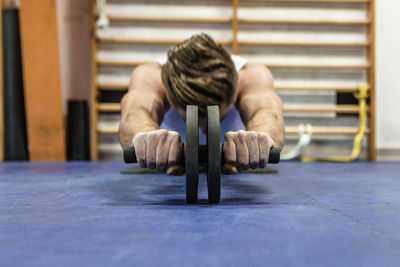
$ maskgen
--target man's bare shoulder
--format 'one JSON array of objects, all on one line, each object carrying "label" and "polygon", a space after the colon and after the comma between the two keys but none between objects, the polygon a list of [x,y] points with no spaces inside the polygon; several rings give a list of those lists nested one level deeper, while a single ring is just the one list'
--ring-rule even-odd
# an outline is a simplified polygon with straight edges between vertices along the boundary
[{"label": "man's bare shoulder", "polygon": [[161,75],[161,66],[157,63],[147,63],[139,66],[135,68],[131,75],[130,80],[128,93],[126,94],[121,103],[121,104],[125,103],[127,105],[140,105],[138,106],[148,105],[148,109],[151,110],[154,103],[162,104],[165,109],[169,109],[169,105],[166,94],[166,90],[162,82]]},{"label": "man's bare shoulder", "polygon": [[[141,65],[135,68],[131,75],[129,89],[131,90],[135,90],[136,92],[143,91],[150,93],[149,90],[150,90],[156,93],[164,95],[166,90],[162,82],[161,77],[161,67],[159,63],[153,62],[155,63],[149,63]],[[137,86],[145,84],[149,86]]]},{"label": "man's bare shoulder", "polygon": [[[254,93],[262,91],[268,91],[273,90],[273,76],[271,72],[265,65],[257,63],[248,63],[238,72],[238,97],[246,95],[249,93]],[[259,86],[260,84],[265,86]]]}]

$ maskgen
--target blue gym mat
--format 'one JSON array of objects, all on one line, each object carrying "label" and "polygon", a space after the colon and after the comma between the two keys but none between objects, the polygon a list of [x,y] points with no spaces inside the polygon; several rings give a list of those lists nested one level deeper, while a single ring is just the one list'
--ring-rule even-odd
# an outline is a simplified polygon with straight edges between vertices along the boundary
[{"label": "blue gym mat", "polygon": [[279,173],[245,173],[222,177],[222,197],[220,205],[209,205],[206,200],[207,196],[205,174],[201,174],[200,189],[200,205],[189,205],[185,204],[185,176],[176,177],[153,173],[120,174],[127,165],[119,162],[74,162],[70,163],[0,163],[0,266],[181,266],[400,266],[400,163],[376,163],[360,162],[347,164],[283,162],[275,167]]}]

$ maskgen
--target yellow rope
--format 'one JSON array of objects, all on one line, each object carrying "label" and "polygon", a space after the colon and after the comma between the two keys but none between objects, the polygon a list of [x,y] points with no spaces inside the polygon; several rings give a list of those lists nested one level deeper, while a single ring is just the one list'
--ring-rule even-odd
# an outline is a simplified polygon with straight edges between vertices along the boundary
[{"label": "yellow rope", "polygon": [[354,141],[352,153],[348,156],[341,157],[337,156],[327,157],[308,157],[304,156],[301,158],[303,162],[326,161],[343,162],[347,162],[352,161],[357,159],[361,151],[361,141],[363,137],[365,132],[366,114],[366,101],[369,96],[369,89],[368,85],[362,85],[358,87],[358,92],[352,94],[359,100],[359,125],[358,130],[355,136]]}]

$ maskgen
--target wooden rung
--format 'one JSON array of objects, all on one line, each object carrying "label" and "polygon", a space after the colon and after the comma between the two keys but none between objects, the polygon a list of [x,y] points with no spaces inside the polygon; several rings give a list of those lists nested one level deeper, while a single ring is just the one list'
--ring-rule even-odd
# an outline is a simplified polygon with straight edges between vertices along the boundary
[{"label": "wooden rung", "polygon": [[285,41],[287,42],[279,41],[256,41],[240,40],[237,42],[241,45],[245,45],[264,46],[285,46],[314,47],[368,47],[371,43],[367,41],[363,42],[315,42],[293,41]]},{"label": "wooden rung", "polygon": [[[351,86],[346,85],[342,86],[274,86],[277,91],[327,91],[348,92],[354,92],[358,90],[358,86]],[[106,90],[127,90],[128,86],[128,83],[98,83],[98,87],[101,89]]]},{"label": "wooden rung", "polygon": [[[97,37],[98,41],[105,43],[124,43],[151,44],[177,44],[185,40],[186,39],[177,39],[157,38],[141,38],[121,37]],[[232,42],[232,40],[227,40],[219,39],[221,40],[216,40],[217,43],[224,45],[230,45]]]},{"label": "wooden rung", "polygon": [[104,90],[127,90],[129,85],[128,83],[106,83],[102,82],[97,84],[97,87]]},{"label": "wooden rung", "polygon": [[145,60],[128,60],[130,61],[124,60],[112,60],[98,59],[97,62],[97,64],[101,65],[116,66],[136,66],[150,63],[155,61]]},{"label": "wooden rung", "polygon": [[[285,105],[284,108],[284,112],[332,112],[344,114],[356,114],[360,111],[358,105]],[[367,107],[367,112],[369,112],[369,107]]]},{"label": "wooden rung", "polygon": [[146,16],[123,15],[115,14],[110,14],[107,16],[109,20],[120,21],[129,21],[152,22],[183,22],[206,23],[230,23],[233,19],[229,17],[217,17],[213,18],[209,17],[178,17]]},{"label": "wooden rung", "polygon": [[[289,105],[284,105],[284,112],[333,112],[337,113],[356,114],[358,113],[359,109],[358,105],[296,105],[293,104]],[[120,103],[98,103],[98,110],[101,112],[120,112]],[[369,107],[367,107],[367,112],[369,112]]]},{"label": "wooden rung", "polygon": [[118,103],[99,103],[97,106],[98,110],[101,112],[119,112],[120,110],[120,104]]},{"label": "wooden rung", "polygon": [[[331,127],[313,126],[312,129],[313,134],[318,135],[354,135],[358,132],[358,128],[356,127]],[[298,127],[288,126],[289,127],[285,127],[285,133],[288,134],[299,134],[299,129]],[[370,133],[370,129],[368,127],[365,131],[366,135]]]},{"label": "wooden rung", "polygon": [[[229,17],[217,17],[213,18],[201,17],[168,17],[146,16],[139,16],[116,14],[110,14],[107,16],[109,20],[120,21],[126,21],[155,22],[183,22],[206,23],[231,23],[233,18]],[[368,19],[360,20],[329,20],[323,19],[319,20],[301,19],[279,19],[257,18],[240,18],[237,20],[241,23],[256,23],[279,24],[305,24],[328,25],[367,25],[371,23]]]},{"label": "wooden rung", "polygon": [[[308,64],[288,64],[264,63],[258,62],[272,69],[329,69],[367,69],[370,67],[370,63],[364,64]],[[135,60],[108,60],[100,59],[96,62],[101,65],[116,66],[135,66],[152,62],[153,61]]]},{"label": "wooden rung", "polygon": [[99,127],[97,128],[97,132],[100,134],[117,134],[118,132],[118,127],[115,127],[107,126],[105,127]]},{"label": "wooden rung", "polygon": [[[354,135],[357,133],[358,129],[357,127],[331,127],[313,126],[312,128],[314,136],[315,135]],[[104,127],[98,127],[96,131],[100,134],[117,134],[118,132],[118,127],[106,126],[102,126]],[[285,134],[299,134],[299,127],[288,126],[286,127],[285,128]],[[370,133],[370,129],[367,128],[365,131],[366,135]]]},{"label": "wooden rung", "polygon": [[[367,41],[363,42],[315,42],[293,41],[285,41],[287,42],[279,41],[255,41],[239,40],[237,44],[244,45],[267,46],[291,46],[314,47],[368,47],[371,43]],[[98,41],[105,43],[126,43],[149,44],[178,44],[186,39],[178,39],[156,38],[141,38],[119,37],[97,37]],[[216,42],[225,45],[231,45],[233,40],[225,40],[221,39]]]},{"label": "wooden rung", "polygon": [[353,92],[358,91],[358,86],[276,86],[275,89],[279,91],[327,91],[346,92]]},{"label": "wooden rung", "polygon": [[263,64],[269,68],[274,69],[367,69],[371,66],[368,62],[367,64],[317,64]]},{"label": "wooden rung", "polygon": [[320,20],[313,19],[315,20],[305,19],[279,19],[257,18],[240,18],[239,21],[241,23],[247,23],[270,24],[296,24],[296,25],[300,24],[323,25],[368,25],[370,24],[370,20],[366,19],[362,20],[328,20],[324,19]]}]

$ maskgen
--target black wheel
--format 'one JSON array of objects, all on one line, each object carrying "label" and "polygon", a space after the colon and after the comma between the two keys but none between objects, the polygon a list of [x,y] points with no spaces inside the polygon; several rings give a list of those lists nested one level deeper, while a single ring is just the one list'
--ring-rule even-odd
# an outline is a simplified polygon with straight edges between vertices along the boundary
[{"label": "black wheel", "polygon": [[186,108],[186,133],[185,156],[186,185],[186,197],[187,203],[197,203],[198,199],[198,183],[199,179],[198,162],[199,133],[198,116],[198,107],[196,106],[188,105]]},{"label": "black wheel", "polygon": [[210,203],[218,203],[220,200],[220,190],[221,168],[220,140],[220,130],[219,107],[217,106],[207,106],[207,152],[208,156],[207,173],[208,198]]}]

